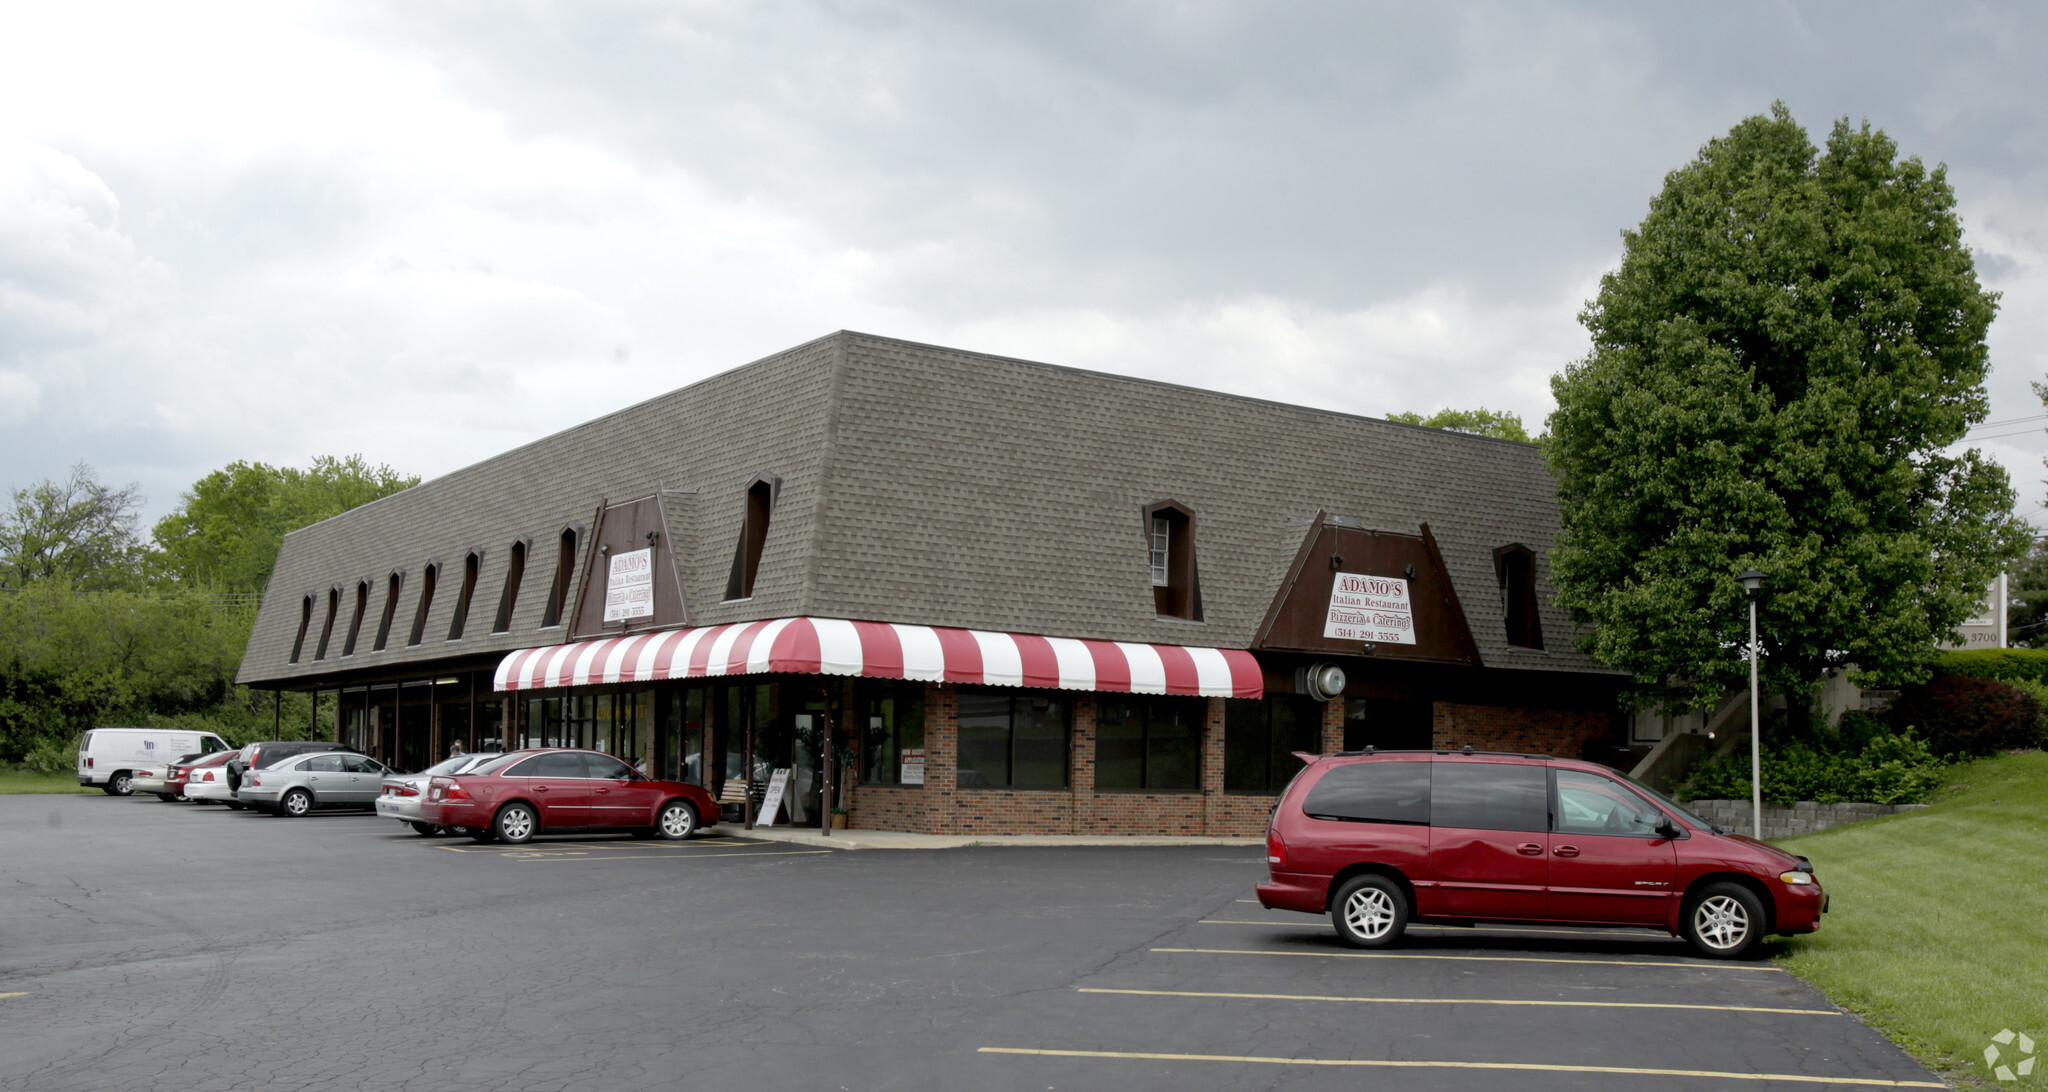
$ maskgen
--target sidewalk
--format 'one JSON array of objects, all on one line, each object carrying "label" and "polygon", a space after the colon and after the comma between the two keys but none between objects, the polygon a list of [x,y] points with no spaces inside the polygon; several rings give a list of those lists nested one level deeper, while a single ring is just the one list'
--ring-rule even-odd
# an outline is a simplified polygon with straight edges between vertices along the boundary
[{"label": "sidewalk", "polygon": [[1186,846],[1190,845],[1264,847],[1264,838],[1178,836],[1046,835],[933,835],[908,832],[836,829],[828,836],[812,828],[758,827],[749,832],[739,823],[721,824],[713,829],[719,836],[845,850],[882,849],[942,849],[978,846]]}]

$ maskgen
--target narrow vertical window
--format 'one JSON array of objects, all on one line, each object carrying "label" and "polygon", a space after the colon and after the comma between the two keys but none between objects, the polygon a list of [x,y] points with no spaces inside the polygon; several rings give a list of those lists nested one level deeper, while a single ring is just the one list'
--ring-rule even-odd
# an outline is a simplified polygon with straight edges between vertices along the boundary
[{"label": "narrow vertical window", "polygon": [[314,606],[314,598],[311,594],[302,599],[302,615],[289,662],[294,664],[300,661],[302,655],[304,642],[309,629]]},{"label": "narrow vertical window", "polygon": [[416,611],[408,639],[408,646],[417,646],[422,643],[426,624],[436,589],[439,565],[431,563],[424,568],[420,594]]},{"label": "narrow vertical window", "polygon": [[1533,551],[1520,543],[1499,548],[1495,553],[1497,573],[1501,589],[1507,642],[1512,646],[1536,649],[1544,648],[1535,584],[1535,557]]},{"label": "narrow vertical window", "polygon": [[325,619],[314,656],[314,660],[325,660],[339,607],[340,589],[337,587],[329,589]]},{"label": "narrow vertical window", "polygon": [[345,638],[342,652],[342,656],[351,656],[355,654],[358,639],[363,619],[367,611],[370,584],[366,579],[357,584],[354,609]]},{"label": "narrow vertical window", "polygon": [[509,631],[512,615],[515,608],[526,560],[527,546],[523,540],[513,543],[510,549],[509,566],[492,633],[504,633]]},{"label": "narrow vertical window", "polygon": [[1199,621],[1203,618],[1199,577],[1193,545],[1194,518],[1192,512],[1177,503],[1162,502],[1145,509],[1145,522],[1149,569],[1155,612],[1159,616]]},{"label": "narrow vertical window", "polygon": [[383,606],[372,651],[383,651],[386,647],[398,604],[402,583],[402,574],[395,571],[388,576],[387,594]]},{"label": "narrow vertical window", "polygon": [[752,597],[760,559],[771,516],[774,496],[774,481],[762,477],[754,481],[746,492],[742,528],[724,598],[729,601]]},{"label": "narrow vertical window", "polygon": [[462,581],[447,640],[454,641],[462,638],[480,570],[481,555],[474,550],[466,556]]},{"label": "narrow vertical window", "polygon": [[562,531],[559,539],[557,566],[542,621],[543,628],[553,627],[561,624],[573,576],[576,551],[576,531],[572,528]]}]

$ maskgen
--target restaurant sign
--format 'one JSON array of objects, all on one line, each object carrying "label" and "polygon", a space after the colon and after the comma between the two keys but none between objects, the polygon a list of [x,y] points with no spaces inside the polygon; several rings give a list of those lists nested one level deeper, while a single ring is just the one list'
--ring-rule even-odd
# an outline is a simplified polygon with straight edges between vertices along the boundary
[{"label": "restaurant sign", "polygon": [[1375,643],[1415,644],[1414,617],[1407,579],[1339,572],[1335,578],[1323,635],[1328,638]]},{"label": "restaurant sign", "polygon": [[654,610],[652,549],[642,549],[611,555],[606,590],[604,621],[608,623],[653,616]]}]

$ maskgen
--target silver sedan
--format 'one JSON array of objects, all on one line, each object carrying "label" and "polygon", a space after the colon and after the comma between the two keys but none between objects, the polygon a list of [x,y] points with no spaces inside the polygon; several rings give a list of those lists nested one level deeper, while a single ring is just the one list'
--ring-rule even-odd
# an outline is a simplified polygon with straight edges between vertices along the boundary
[{"label": "silver sedan", "polygon": [[428,781],[434,776],[465,773],[487,762],[502,757],[501,752],[482,752],[474,754],[454,756],[415,774],[396,774],[384,779],[374,808],[379,817],[397,820],[408,825],[418,834],[428,837],[441,832],[441,828],[421,820],[420,803]]},{"label": "silver sedan", "polygon": [[302,817],[317,808],[346,807],[373,808],[383,779],[394,771],[361,753],[337,752],[293,758],[270,768],[246,771],[235,797],[253,809],[291,817]]}]

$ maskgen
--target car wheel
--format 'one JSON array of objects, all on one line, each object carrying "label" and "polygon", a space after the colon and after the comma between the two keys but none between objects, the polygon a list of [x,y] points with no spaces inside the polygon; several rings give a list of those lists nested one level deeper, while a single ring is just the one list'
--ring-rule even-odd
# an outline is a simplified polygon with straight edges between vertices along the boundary
[{"label": "car wheel", "polygon": [[697,826],[697,812],[688,802],[677,800],[665,804],[659,813],[655,829],[661,838],[671,840],[685,840],[692,836]]},{"label": "car wheel", "polygon": [[417,835],[430,837],[442,832],[441,828],[434,824],[408,820],[408,824]]},{"label": "car wheel", "polygon": [[498,813],[493,823],[493,833],[497,839],[507,844],[524,844],[533,838],[538,828],[537,815],[528,805],[514,803],[507,806]]},{"label": "car wheel", "polygon": [[1699,953],[1714,958],[1738,958],[1748,954],[1760,943],[1765,931],[1765,919],[1761,901],[1749,888],[1735,883],[1724,882],[1707,885],[1688,901],[1683,920],[1684,935]]},{"label": "car wheel", "polygon": [[1406,894],[1399,884],[1385,876],[1369,874],[1355,877],[1341,887],[1332,903],[1331,917],[1340,940],[1348,946],[1360,948],[1384,947],[1397,941],[1404,932],[1410,913]]},{"label": "car wheel", "polygon": [[305,789],[292,789],[285,794],[279,803],[278,814],[290,817],[303,817],[313,809],[313,801],[311,796]]},{"label": "car wheel", "polygon": [[126,771],[118,771],[110,777],[105,789],[107,793],[114,796],[129,796],[132,792],[132,776]]}]

